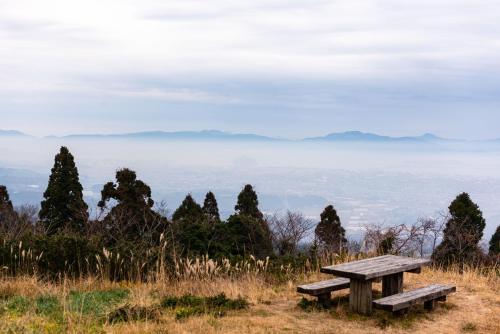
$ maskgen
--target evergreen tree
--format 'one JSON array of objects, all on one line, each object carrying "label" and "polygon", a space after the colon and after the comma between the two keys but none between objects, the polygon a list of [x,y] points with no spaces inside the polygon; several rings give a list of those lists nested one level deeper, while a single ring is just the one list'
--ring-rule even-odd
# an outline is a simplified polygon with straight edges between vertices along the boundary
[{"label": "evergreen tree", "polygon": [[320,221],[315,230],[315,235],[319,245],[323,250],[339,253],[345,249],[347,241],[345,237],[345,229],[341,225],[340,219],[336,211],[332,205],[330,205],[325,208],[320,217]]},{"label": "evergreen tree", "polygon": [[7,189],[6,186],[0,185],[0,213],[9,213],[14,211],[14,209]]},{"label": "evergreen tree", "polygon": [[256,193],[251,185],[246,185],[239,195],[237,203],[235,207],[236,213],[230,217],[227,222],[225,239],[229,244],[231,254],[236,255],[254,255],[261,258],[272,254],[272,245],[271,232],[267,222],[264,220],[263,215],[258,208],[258,198]]},{"label": "evergreen tree", "polygon": [[489,243],[489,254],[492,256],[500,255],[500,225],[499,225],[496,230],[491,239]]},{"label": "evergreen tree", "polygon": [[244,256],[253,255],[259,258],[263,258],[272,255],[272,245],[271,232],[266,221],[257,219],[248,215],[243,215],[233,215],[228,219],[225,230],[226,234],[224,237],[229,246],[230,253],[233,255],[240,255]]},{"label": "evergreen tree", "polygon": [[104,219],[105,225],[114,239],[135,240],[140,239],[153,243],[158,242],[160,233],[164,230],[166,223],[166,219],[152,210],[154,202],[151,196],[151,190],[149,186],[142,181],[137,179],[136,172],[126,168],[116,171],[116,183],[110,182],[104,185],[101,195],[101,201],[97,204],[103,211],[110,200],[116,201],[116,205],[111,209]]},{"label": "evergreen tree", "polygon": [[478,244],[482,237],[484,228],[486,224],[478,205],[473,202],[467,193],[463,193],[458,195],[454,201],[449,206],[450,219],[448,221],[444,230],[442,243],[436,248],[432,256],[433,260],[437,263],[441,265],[447,266],[453,263],[458,263],[461,269],[465,263],[469,263],[473,261],[482,254]]},{"label": "evergreen tree", "polygon": [[[220,231],[219,226],[220,221],[216,220],[210,220],[210,218],[218,218],[218,213],[217,204],[214,196],[207,195],[209,201],[205,200],[204,208],[200,207],[194,200],[191,195],[188,194],[178,209],[173,213],[175,239],[179,254],[183,256],[204,255],[214,255],[213,251],[217,251],[219,244],[216,239],[216,230]],[[210,216],[206,213],[214,213],[215,212],[217,216]],[[215,204],[215,211],[210,206]],[[212,224],[207,224],[208,221]]]},{"label": "evergreen tree", "polygon": [[253,185],[247,184],[238,196],[238,200],[235,209],[238,215],[244,215],[252,217],[258,220],[262,220],[263,216],[262,212],[258,208],[258,204],[259,204],[257,195],[252,186]]},{"label": "evergreen tree", "polygon": [[218,206],[215,196],[210,190],[206,195],[204,202],[203,209],[203,213],[205,217],[205,220],[212,224],[220,222],[220,218]]},{"label": "evergreen tree", "polygon": [[203,211],[200,205],[194,200],[190,194],[188,194],[183,201],[177,210],[173,213],[172,219],[177,222],[192,222],[190,223],[200,222],[203,218]]},{"label": "evergreen tree", "polygon": [[0,185],[0,224],[9,220],[16,216],[16,212],[15,212],[6,187],[2,185]]},{"label": "evergreen tree", "polygon": [[44,199],[41,203],[41,209],[39,213],[40,220],[46,229],[47,234],[51,235],[63,229],[69,229],[78,232],[82,231],[88,219],[87,205],[83,199],[83,188],[79,180],[79,174],[72,155],[66,147],[61,147],[60,151],[55,157],[54,167],[52,169],[47,189],[44,193]]}]

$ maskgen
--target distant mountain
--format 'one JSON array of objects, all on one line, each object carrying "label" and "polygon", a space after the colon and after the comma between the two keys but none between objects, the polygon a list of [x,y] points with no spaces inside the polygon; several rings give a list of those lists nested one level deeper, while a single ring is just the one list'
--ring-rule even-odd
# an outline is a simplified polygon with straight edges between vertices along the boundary
[{"label": "distant mountain", "polygon": [[0,137],[27,137],[29,136],[19,131],[13,130],[4,130],[0,129]]},{"label": "distant mountain", "polygon": [[[144,139],[167,140],[211,140],[224,141],[228,140],[247,141],[279,141],[285,139],[281,139],[253,134],[248,134],[232,133],[214,130],[206,130],[202,131],[188,131],[174,132],[154,131],[118,134],[83,134],[71,135],[57,138],[78,139]],[[46,137],[50,139],[55,137]]]},{"label": "distant mountain", "polygon": [[303,139],[306,141],[331,141],[333,142],[337,141],[364,142],[430,142],[447,141],[448,139],[441,138],[429,133],[419,136],[394,137],[378,135],[376,134],[357,131],[351,131],[347,132],[337,133],[332,133],[322,137],[316,137]]},{"label": "distant mountain", "polygon": [[[234,133],[215,130],[204,130],[202,131],[176,131],[172,132],[162,131],[151,131],[111,134],[75,134],[63,136],[46,136],[45,139],[108,139],[163,140],[198,141],[258,141],[262,142],[271,141],[275,142],[284,141],[309,142],[319,141],[324,142],[360,142],[383,143],[466,143],[470,145],[483,143],[500,144],[500,138],[487,140],[470,140],[442,138],[430,133],[427,133],[420,136],[408,136],[396,137],[358,131],[351,131],[335,133],[331,133],[324,136],[307,138],[294,140],[283,138],[265,136],[248,133]],[[0,137],[29,137],[34,138],[32,136],[16,130],[0,130]]]}]

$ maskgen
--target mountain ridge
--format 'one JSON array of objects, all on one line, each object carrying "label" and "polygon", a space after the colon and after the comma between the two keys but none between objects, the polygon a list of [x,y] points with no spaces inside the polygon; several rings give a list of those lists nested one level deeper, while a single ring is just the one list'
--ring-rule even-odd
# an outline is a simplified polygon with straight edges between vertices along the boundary
[{"label": "mountain ridge", "polygon": [[[396,136],[380,135],[375,133],[358,131],[333,132],[322,136],[301,138],[296,140],[284,138],[261,135],[250,133],[235,133],[217,130],[185,131],[167,131],[156,130],[152,131],[146,131],[123,133],[119,133],[101,134],[97,133],[81,134],[74,134],[59,136],[46,136],[41,138],[46,139],[142,139],[165,140],[213,140],[228,141],[232,140],[241,141],[305,142],[359,142],[382,143],[434,143],[457,142],[482,143],[500,143],[500,138],[485,140],[475,140],[453,139],[441,137],[431,133],[427,133],[417,136]],[[32,137],[31,135],[15,130],[4,130],[0,129],[0,137]]]},{"label": "mountain ridge", "polygon": [[187,140],[228,140],[233,139],[247,141],[281,141],[286,139],[271,137],[248,133],[233,133],[216,130],[188,131],[177,131],[169,132],[156,130],[158,131],[149,131],[114,134],[80,134],[70,135],[54,138],[79,139],[86,139],[97,138],[104,139],[108,138],[111,139],[115,138],[130,139],[154,139]]},{"label": "mountain ridge", "polygon": [[367,142],[424,142],[447,141],[452,140],[450,139],[442,138],[430,133],[426,133],[420,136],[409,136],[397,137],[381,135],[376,134],[367,132],[355,131],[347,131],[345,132],[331,133],[324,136],[307,138],[303,139],[305,141],[344,141]]},{"label": "mountain ridge", "polygon": [[30,137],[30,136],[20,131],[14,130],[6,130],[0,129],[0,136],[5,137]]}]

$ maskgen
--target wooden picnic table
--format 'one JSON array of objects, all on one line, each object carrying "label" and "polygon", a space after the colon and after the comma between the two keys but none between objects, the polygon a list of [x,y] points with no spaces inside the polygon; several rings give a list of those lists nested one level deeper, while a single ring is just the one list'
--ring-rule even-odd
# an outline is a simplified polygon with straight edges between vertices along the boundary
[{"label": "wooden picnic table", "polygon": [[420,273],[421,267],[429,264],[431,260],[389,255],[375,257],[321,268],[321,272],[350,279],[350,291],[349,300],[350,310],[362,314],[370,314],[372,311],[372,281],[382,278],[382,291],[383,297],[401,293],[403,289],[403,272]]}]

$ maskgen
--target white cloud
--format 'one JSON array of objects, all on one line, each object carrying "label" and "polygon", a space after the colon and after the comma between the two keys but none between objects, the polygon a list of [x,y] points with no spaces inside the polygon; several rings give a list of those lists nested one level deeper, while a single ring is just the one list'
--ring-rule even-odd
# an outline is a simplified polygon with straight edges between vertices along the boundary
[{"label": "white cloud", "polygon": [[[371,129],[376,120],[382,128],[396,118],[400,125],[407,119],[399,115],[414,113],[406,128],[415,127],[418,112],[437,115],[433,121],[421,120],[419,131],[431,131],[428,124],[441,124],[460,109],[460,115],[479,113],[487,116],[500,102],[494,88],[500,81],[500,10],[498,0],[361,0],[256,0],[250,1],[204,0],[2,0],[0,4],[0,99],[3,109],[8,102],[17,113],[34,107],[56,113],[70,109],[76,114],[90,111],[111,113],[125,108],[150,110],[167,114],[170,121],[185,112],[183,127],[190,126],[196,112],[205,112],[209,121],[243,126],[248,131],[254,119],[258,126],[296,125],[294,133],[308,122],[310,127],[332,127],[328,122],[313,123],[317,119],[328,119],[339,127],[352,128],[364,120]],[[167,101],[183,102],[187,107],[167,106]],[[475,104],[474,98],[488,100],[484,108]],[[457,126],[466,134],[470,121]],[[484,121],[495,132],[493,118]],[[476,123],[476,133],[481,134],[482,123]],[[12,127],[21,122],[10,116]],[[228,109],[221,111],[220,104],[229,104]],[[479,122],[479,117],[470,116],[472,121]],[[216,127],[211,123],[199,127]]]},{"label": "white cloud", "polygon": [[499,29],[500,7],[496,1],[477,1],[472,5],[466,1],[361,1],[254,1],[140,1],[112,0],[108,1],[8,0],[2,2],[0,18],[0,70],[10,76],[19,76],[27,81],[39,79],[72,81],[83,75],[100,76],[148,74],[173,78],[181,75],[234,78],[269,76],[316,78],[333,78],[388,77],[402,75],[417,75],[424,71],[432,73],[436,71],[479,71],[500,65],[500,48]]},{"label": "white cloud", "polygon": [[238,103],[237,99],[225,96],[202,91],[198,91],[187,89],[165,90],[154,88],[150,89],[130,90],[116,89],[118,90],[108,90],[107,93],[111,95],[127,97],[132,97],[146,99],[154,99],[177,102],[213,103],[217,104],[222,103],[226,104],[233,103]]}]

